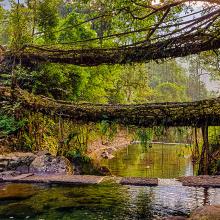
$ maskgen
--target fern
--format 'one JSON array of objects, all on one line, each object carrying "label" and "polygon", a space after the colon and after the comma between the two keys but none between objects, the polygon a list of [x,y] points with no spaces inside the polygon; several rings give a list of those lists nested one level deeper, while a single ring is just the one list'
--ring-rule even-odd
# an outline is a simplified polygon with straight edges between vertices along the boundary
[{"label": "fern", "polygon": [[21,120],[17,121],[14,117],[6,115],[0,115],[0,134],[5,136],[8,135],[16,133],[19,129],[25,126],[26,122],[26,120]]}]

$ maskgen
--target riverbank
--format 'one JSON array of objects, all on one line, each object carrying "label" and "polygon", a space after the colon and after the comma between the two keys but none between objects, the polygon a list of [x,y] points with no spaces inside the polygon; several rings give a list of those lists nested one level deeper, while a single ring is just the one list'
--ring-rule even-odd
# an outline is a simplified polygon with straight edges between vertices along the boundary
[{"label": "riverbank", "polygon": [[129,145],[130,144],[131,144],[132,139],[132,135],[127,132],[128,131],[124,129],[120,129],[115,136],[111,139],[113,140],[108,140],[100,138],[89,143],[87,151],[87,155],[92,159],[97,162],[100,162],[103,158],[107,159],[111,159],[113,158],[115,153],[123,149]]}]

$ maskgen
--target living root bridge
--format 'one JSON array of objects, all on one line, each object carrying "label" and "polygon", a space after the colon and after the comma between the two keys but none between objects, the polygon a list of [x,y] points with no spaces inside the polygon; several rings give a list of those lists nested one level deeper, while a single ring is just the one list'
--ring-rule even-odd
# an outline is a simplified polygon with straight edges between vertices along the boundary
[{"label": "living root bridge", "polygon": [[[114,22],[124,16],[124,23],[129,22],[137,24],[135,28],[131,26],[128,31],[122,30],[114,31],[109,29],[109,34],[101,37],[88,38],[77,41],[65,41],[59,40],[53,44],[52,43],[43,45],[35,44],[18,45],[17,49],[9,48],[9,50],[0,45],[0,61],[6,64],[19,63],[25,66],[33,66],[39,63],[52,63],[71,64],[83,66],[95,66],[103,64],[122,64],[138,62],[145,62],[153,60],[162,60],[171,58],[182,57],[192,54],[197,54],[206,51],[220,49],[220,30],[219,26],[220,18],[220,0],[169,0],[159,1],[159,4],[153,4],[151,0],[139,1],[133,0],[130,5],[125,3],[124,7],[114,7],[101,13],[97,12],[97,16],[91,17],[89,16],[88,20],[84,20],[69,27],[72,30],[77,27],[81,27],[86,24],[90,25],[94,22],[102,22],[103,17],[110,19],[115,18]],[[113,41],[112,47],[102,47],[101,41],[108,44]],[[46,33],[42,32],[38,32],[35,36],[41,37]],[[196,8],[197,2],[208,3]],[[149,19],[150,22],[144,22],[145,24],[137,22],[147,21]],[[188,7],[189,3],[191,6],[190,13]],[[58,32],[67,30],[62,28]]]},{"label": "living root bridge", "polygon": [[14,59],[20,62],[24,65],[30,65],[36,63],[55,63],[72,64],[82,66],[97,66],[102,64],[106,64],[111,65],[116,64],[137,63],[148,62],[152,60],[161,60],[171,58],[182,57],[193,54],[197,54],[204,51],[213,50],[220,48],[220,37],[214,38],[209,38],[206,36],[199,36],[192,34],[192,35],[166,40],[163,42],[154,43],[147,46],[141,46],[125,48],[113,48],[103,49],[99,48],[71,50],[65,50],[47,49],[42,47],[36,46],[28,46],[20,53],[16,55],[12,54],[9,52],[4,55],[4,60],[12,60]]},{"label": "living root bridge", "polygon": [[20,89],[16,89],[12,92],[9,88],[1,87],[0,90],[0,97],[12,101],[20,102],[23,108],[36,112],[41,112],[44,114],[52,116],[57,116],[75,121],[85,122],[83,123],[92,122],[98,122],[104,120],[114,121],[121,124],[128,125],[132,125],[148,127],[164,125],[165,126],[191,126],[200,127],[209,125],[216,126],[220,125],[220,98],[206,100],[193,102],[173,103],[157,103],[147,104],[125,105],[113,105],[91,104],[88,103],[84,104],[75,104],[70,102],[58,101],[41,96],[37,96]]}]

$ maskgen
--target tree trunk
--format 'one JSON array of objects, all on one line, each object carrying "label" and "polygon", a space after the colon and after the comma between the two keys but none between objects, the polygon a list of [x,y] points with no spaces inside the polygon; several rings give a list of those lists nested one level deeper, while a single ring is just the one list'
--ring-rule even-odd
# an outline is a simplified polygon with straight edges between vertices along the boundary
[{"label": "tree trunk", "polygon": [[198,174],[201,175],[208,175],[209,171],[209,150],[208,133],[208,126],[206,121],[206,124],[202,127],[203,143],[203,147],[200,159],[199,167],[199,171]]}]

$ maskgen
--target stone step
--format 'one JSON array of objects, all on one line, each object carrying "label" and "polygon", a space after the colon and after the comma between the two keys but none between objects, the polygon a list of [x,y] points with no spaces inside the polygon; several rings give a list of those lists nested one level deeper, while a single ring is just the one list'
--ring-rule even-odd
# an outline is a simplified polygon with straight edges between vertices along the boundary
[{"label": "stone step", "polygon": [[176,179],[163,179],[159,178],[158,181],[158,185],[161,186],[182,186],[182,183]]},{"label": "stone step", "polygon": [[7,177],[2,179],[3,182],[23,183],[37,183],[52,184],[71,185],[82,185],[97,184],[101,183],[104,178],[103,176],[80,175],[35,175],[31,173],[27,174],[25,174],[19,175],[15,177]]},{"label": "stone step", "polygon": [[198,187],[216,187],[220,188],[220,176],[218,175],[214,176],[203,175],[199,176],[193,176],[181,177],[177,178],[182,182],[183,186]]},{"label": "stone step", "polygon": [[120,180],[120,184],[124,185],[128,185],[143,186],[157,186],[158,184],[158,179],[156,178],[150,178],[134,177],[124,177]]}]

